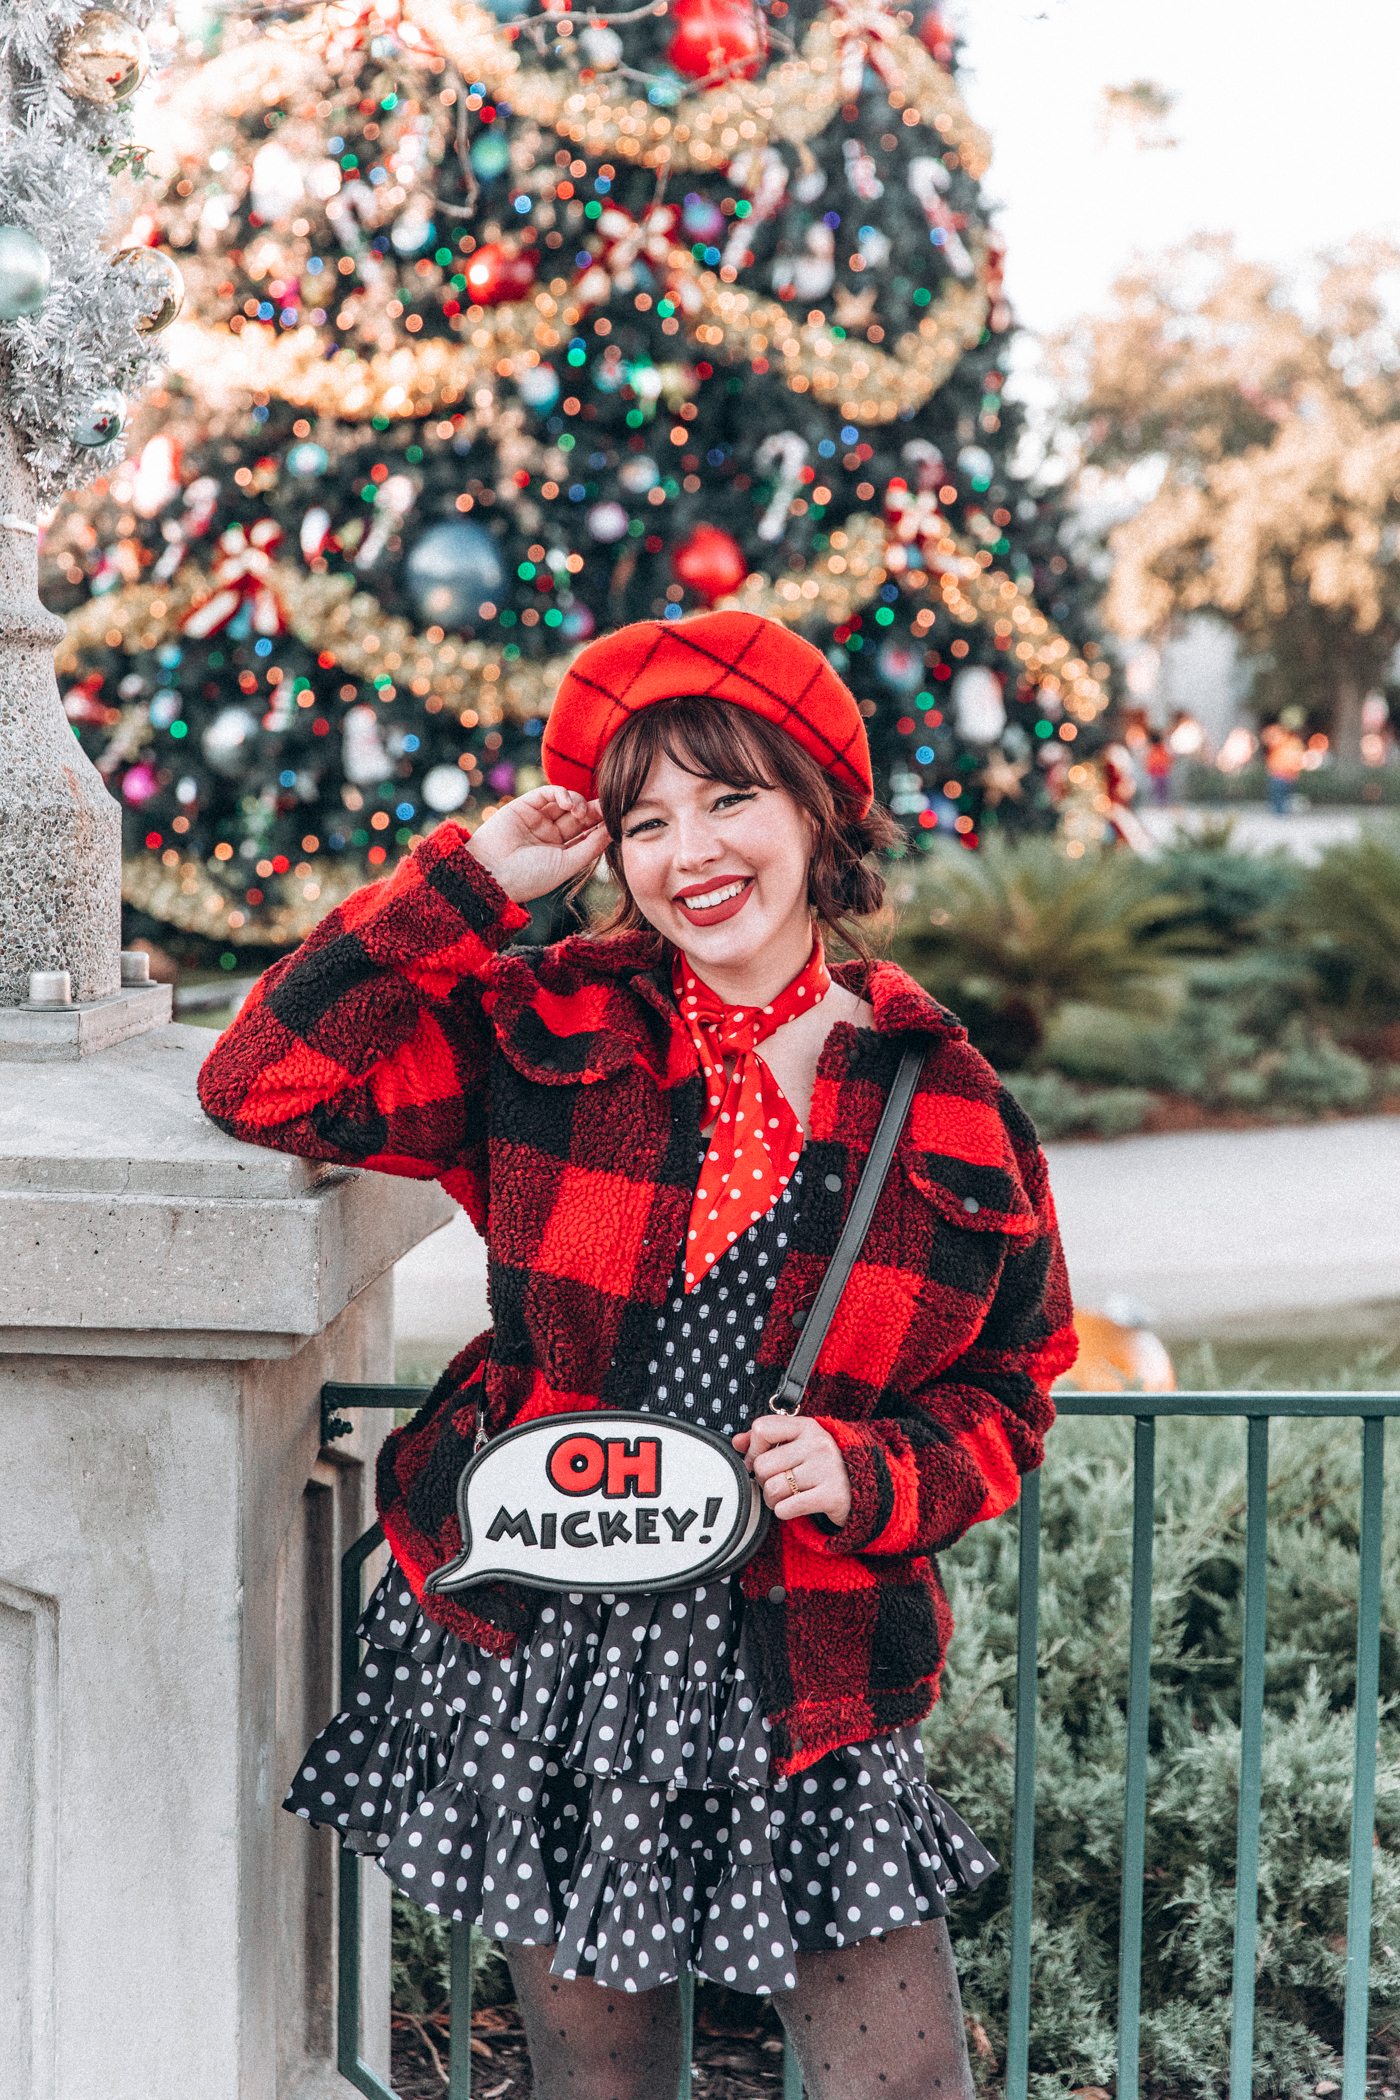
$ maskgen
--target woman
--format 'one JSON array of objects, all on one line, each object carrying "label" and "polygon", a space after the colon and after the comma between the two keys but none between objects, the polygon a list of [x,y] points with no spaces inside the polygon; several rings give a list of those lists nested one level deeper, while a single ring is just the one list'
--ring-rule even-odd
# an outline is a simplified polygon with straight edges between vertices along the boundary
[{"label": "woman", "polygon": [[[896,967],[866,960],[848,920],[876,909],[884,886],[864,857],[894,833],[873,803],[867,743],[857,704],[819,652],[770,621],[728,613],[631,627],[586,648],[561,684],[542,748],[550,783],[495,812],[472,837],[446,822],[385,883],[362,889],[261,980],[203,1069],[204,1107],[237,1137],[386,1172],[441,1179],[488,1240],[493,1329],[458,1356],[419,1415],[384,1445],[378,1499],[395,1562],[365,1613],[368,1653],[348,1707],[310,1749],[287,1806],[339,1829],[429,1911],[477,1920],[504,1942],[542,2100],[649,2100],[674,2091],[680,2061],[676,1978],[687,1969],[776,1998],[813,2100],[971,2093],[946,1914],[950,1894],[980,1884],[993,1862],[925,1780],[917,1724],[933,1704],[951,1623],[932,1554],[1013,1501],[1052,1417],[1048,1384],[1074,1357],[1065,1274],[1035,1134],[955,1021]],[[543,1414],[647,1406],[732,1436],[778,1520],[740,1578],[654,1599],[555,1596],[492,1583],[449,1598],[423,1593],[424,1578],[458,1549],[454,1487],[476,1437]],[[920,1085],[866,1241],[796,1418],[763,1412],[832,1252],[903,1047],[926,1045]],[[605,852],[622,901],[606,928],[544,948],[509,948],[528,901],[585,876]],[[827,970],[821,932],[845,934],[861,959]]]}]

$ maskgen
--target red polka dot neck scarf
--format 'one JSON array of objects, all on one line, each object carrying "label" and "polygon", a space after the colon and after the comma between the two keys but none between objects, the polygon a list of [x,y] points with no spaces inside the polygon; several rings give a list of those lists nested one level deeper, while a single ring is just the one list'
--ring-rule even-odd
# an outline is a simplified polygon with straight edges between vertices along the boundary
[{"label": "red polka dot neck scarf", "polygon": [[[799,974],[765,1008],[727,1005],[678,955],[673,966],[673,989],[680,1015],[694,1041],[707,1090],[707,1115],[718,1111],[689,1217],[685,1288],[689,1293],[746,1228],[766,1213],[788,1182],[801,1151],[804,1133],[792,1108],[756,1049],[780,1027],[821,1001],[831,985],[820,940],[814,939],[811,955]],[[725,1078],[724,1054],[734,1056],[733,1076]]]}]

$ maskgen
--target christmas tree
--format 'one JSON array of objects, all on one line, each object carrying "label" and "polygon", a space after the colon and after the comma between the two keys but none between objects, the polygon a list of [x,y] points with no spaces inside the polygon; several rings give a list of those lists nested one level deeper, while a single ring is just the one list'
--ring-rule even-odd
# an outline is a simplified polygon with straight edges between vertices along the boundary
[{"label": "christmas tree", "polygon": [[127,460],[54,523],[46,544],[51,602],[69,616],[60,662],[71,720],[127,808],[127,898],[158,921],[237,944],[283,945],[450,811],[471,821],[538,779],[539,732],[568,653],[602,627],[733,604],[798,625],[849,679],[867,717],[882,791],[921,848],[947,832],[972,848],[996,825],[1053,823],[1053,794],[1108,704],[1107,668],[1065,586],[1053,504],[1014,480],[1017,413],[1003,398],[1009,311],[979,189],[989,145],[962,105],[944,24],[811,0],[672,0],[614,15],[430,0],[380,9],[342,0],[227,33],[223,50],[171,75],[157,125],[164,182],[127,237],[177,256],[190,291],[185,316],[167,335],[172,372]]}]

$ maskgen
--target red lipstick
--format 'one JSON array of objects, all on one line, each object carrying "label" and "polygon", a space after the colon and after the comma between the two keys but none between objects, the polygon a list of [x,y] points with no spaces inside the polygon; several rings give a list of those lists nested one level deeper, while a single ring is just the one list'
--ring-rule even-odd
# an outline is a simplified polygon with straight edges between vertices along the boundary
[{"label": "red lipstick", "polygon": [[[752,891],[754,877],[715,878],[692,885],[674,895],[673,901],[680,909],[687,922],[696,927],[706,927],[722,923],[736,915],[745,905]],[[719,903],[704,909],[695,909],[688,900],[695,897],[712,895],[715,891],[731,889],[736,882],[743,886]]]}]

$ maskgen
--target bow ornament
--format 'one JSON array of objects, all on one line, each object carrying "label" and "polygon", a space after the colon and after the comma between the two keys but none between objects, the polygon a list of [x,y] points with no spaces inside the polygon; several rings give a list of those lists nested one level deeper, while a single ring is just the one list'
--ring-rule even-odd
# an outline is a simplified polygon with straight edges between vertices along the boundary
[{"label": "bow ornament", "polygon": [[241,525],[230,526],[218,539],[223,558],[216,564],[211,578],[214,588],[181,622],[182,631],[194,639],[205,639],[233,619],[242,605],[248,605],[252,629],[261,636],[273,637],[287,630],[287,621],[270,581],[274,572],[273,552],[284,535],[272,519],[262,519],[247,532]]}]

